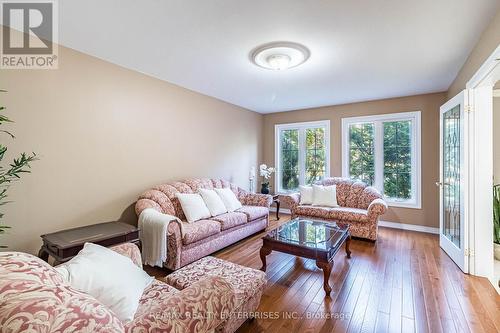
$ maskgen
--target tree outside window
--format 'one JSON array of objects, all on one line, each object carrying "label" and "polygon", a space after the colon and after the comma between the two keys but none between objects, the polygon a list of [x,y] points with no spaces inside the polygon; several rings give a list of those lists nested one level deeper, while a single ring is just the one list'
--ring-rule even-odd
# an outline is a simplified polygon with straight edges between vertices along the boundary
[{"label": "tree outside window", "polygon": [[363,117],[343,118],[343,175],[362,181],[379,189],[384,195],[390,205],[406,207],[420,207],[420,186],[419,182],[420,168],[420,140],[419,136],[420,120],[420,112],[405,113]]},{"label": "tree outside window", "polygon": [[310,184],[322,179],[328,175],[329,133],[329,121],[290,124],[276,125],[276,148],[278,165],[277,166],[277,188],[279,192],[288,192],[297,190],[299,185]]}]

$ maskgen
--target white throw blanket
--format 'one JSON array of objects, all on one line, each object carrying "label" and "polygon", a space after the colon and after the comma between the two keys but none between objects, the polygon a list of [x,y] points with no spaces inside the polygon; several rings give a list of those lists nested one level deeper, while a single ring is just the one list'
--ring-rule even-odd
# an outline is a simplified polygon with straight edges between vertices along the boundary
[{"label": "white throw blanket", "polygon": [[181,231],[181,235],[183,235],[183,226],[182,221],[175,216],[161,213],[154,209],[149,208],[140,213],[138,225],[140,229],[140,237],[142,248],[142,255],[143,263],[147,265],[162,267],[167,258],[167,236],[168,226],[170,222],[174,221],[179,224]]}]

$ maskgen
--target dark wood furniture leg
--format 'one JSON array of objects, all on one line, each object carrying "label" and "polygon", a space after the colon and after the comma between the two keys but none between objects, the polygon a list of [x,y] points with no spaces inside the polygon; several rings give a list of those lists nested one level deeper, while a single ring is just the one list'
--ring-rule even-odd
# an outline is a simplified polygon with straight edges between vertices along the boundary
[{"label": "dark wood furniture leg", "polygon": [[276,219],[278,220],[280,219],[279,215],[280,205],[280,201],[278,198],[276,201],[277,210],[276,208]]},{"label": "dark wood furniture leg", "polygon": [[263,264],[261,268],[261,270],[265,272],[267,267],[266,258],[266,256],[270,254],[272,251],[271,249],[263,246],[260,250],[260,257]]},{"label": "dark wood furniture leg", "polygon": [[349,235],[346,240],[345,243],[345,248],[347,256],[347,258],[351,258],[350,244],[351,240],[351,236]]},{"label": "dark wood furniture leg", "polygon": [[48,262],[49,254],[50,253],[46,250],[45,245],[44,247],[43,244],[38,253],[38,257],[43,260],[43,261]]},{"label": "dark wood furniture leg", "polygon": [[333,265],[333,261],[329,262],[317,261],[316,262],[317,267],[323,270],[324,280],[323,287],[326,294],[326,296],[330,296],[331,291],[332,289],[329,284],[329,279]]}]

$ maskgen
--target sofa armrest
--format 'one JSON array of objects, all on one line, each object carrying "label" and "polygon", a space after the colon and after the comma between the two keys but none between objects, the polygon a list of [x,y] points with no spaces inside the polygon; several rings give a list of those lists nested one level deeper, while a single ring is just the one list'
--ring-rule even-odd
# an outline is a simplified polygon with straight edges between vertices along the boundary
[{"label": "sofa armrest", "polygon": [[168,298],[163,307],[165,310],[162,315],[165,320],[161,320],[169,327],[165,327],[168,331],[175,332],[208,332],[213,330],[228,318],[236,306],[236,298],[235,293],[230,284],[224,278],[212,276],[197,282]]},{"label": "sofa armrest", "polygon": [[282,203],[291,210],[292,214],[296,207],[299,205],[300,201],[300,193],[292,193],[285,195],[281,195],[280,198]]},{"label": "sofa armrest", "polygon": [[239,193],[239,200],[243,205],[254,206],[261,206],[269,208],[273,202],[273,199],[271,195],[256,193],[252,193],[245,191],[241,190]]},{"label": "sofa armrest", "polygon": [[132,243],[125,243],[110,247],[110,249],[114,251],[131,259],[133,263],[137,265],[138,267],[142,269],[142,259],[140,250],[137,245],[136,245]]},{"label": "sofa armrest", "polygon": [[386,212],[388,207],[387,206],[386,202],[382,199],[374,199],[370,204],[368,208],[368,214],[369,218],[377,218],[381,215],[382,215]]}]

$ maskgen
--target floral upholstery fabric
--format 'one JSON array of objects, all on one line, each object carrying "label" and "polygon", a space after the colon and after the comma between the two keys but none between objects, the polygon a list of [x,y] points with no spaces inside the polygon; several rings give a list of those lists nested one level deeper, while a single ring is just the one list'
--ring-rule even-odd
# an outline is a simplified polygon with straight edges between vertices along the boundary
[{"label": "floral upholstery fabric", "polygon": [[166,321],[161,316],[161,312],[168,310],[166,307],[166,301],[175,294],[180,291],[169,285],[158,280],[154,280],[149,287],[146,288],[139,302],[138,308],[133,320],[125,325],[126,332],[142,332],[143,330],[150,331],[159,329],[167,325]]},{"label": "floral upholstery fabric", "polygon": [[244,205],[249,206],[258,206],[265,207],[269,208],[272,205],[273,201],[272,196],[270,195],[256,193],[252,193],[242,190],[240,190],[238,197],[239,201]]},{"label": "floral upholstery fabric", "polygon": [[[234,243],[242,238],[222,234],[234,228],[235,235],[243,237],[250,235],[236,229],[251,221],[259,222],[246,230],[252,230],[254,233],[266,228],[268,224],[269,208],[272,203],[272,196],[268,195],[250,193],[223,179],[203,179],[195,178],[178,182],[174,182],[158,185],[140,195],[135,206],[137,217],[144,209],[152,208],[164,214],[173,215],[184,221],[186,220],[179,201],[176,197],[176,193],[195,193],[201,188],[211,189],[216,188],[230,188],[246,208],[240,212],[246,216],[244,221],[234,215],[222,217],[210,218],[218,221],[219,230],[215,233],[216,225],[204,222],[203,228],[199,225],[188,226],[182,236],[179,227],[176,223],[169,223],[167,245],[167,259],[164,266],[173,270],[177,269],[188,263],[187,258],[192,258],[196,260],[200,258],[191,247],[195,244],[200,246],[200,253],[206,255],[218,250],[221,244],[230,245],[226,240],[230,239]],[[206,239],[211,245],[198,244]],[[215,237],[224,237],[227,239],[214,241]],[[187,254],[183,254],[184,250],[188,250]],[[256,230],[256,225],[261,228]],[[199,223],[204,221],[196,221]]]},{"label": "floral upholstery fabric", "polygon": [[221,230],[226,230],[243,224],[247,223],[248,220],[247,215],[241,212],[228,212],[230,213],[225,213],[211,218],[211,220],[213,220],[219,222],[221,226]]},{"label": "floral upholstery fabric", "polygon": [[333,185],[337,185],[337,202],[342,207],[336,208],[325,208],[308,205],[299,205],[300,199],[300,194],[296,193],[282,197],[282,201],[290,208],[293,218],[297,216],[315,218],[328,221],[337,220],[341,223],[345,223],[350,225],[351,235],[372,240],[377,240],[378,221],[380,216],[386,212],[387,206],[380,193],[374,188],[363,183],[344,178],[333,177],[335,178],[326,178],[318,183],[326,186]]},{"label": "floral upholstery fabric", "polygon": [[332,219],[344,220],[362,222],[366,222],[368,221],[368,217],[367,210],[357,208],[343,207],[341,208],[332,208],[329,213],[329,218]]},{"label": "floral upholstery fabric", "polygon": [[208,276],[215,276],[224,278],[231,286],[236,296],[235,306],[232,310],[231,317],[216,330],[219,332],[234,332],[244,321],[245,317],[242,312],[252,312],[256,310],[260,302],[261,296],[267,282],[266,275],[264,272],[239,265],[213,257],[208,256],[180,269],[164,278],[164,281],[178,289],[184,290],[193,284],[204,279]]},{"label": "floral upholstery fabric", "polygon": [[[180,253],[179,264],[174,268],[167,266],[171,261],[167,261],[166,267],[173,270],[178,269],[201,258],[219,250],[259,231],[265,229],[268,224],[267,219],[262,219],[253,221],[237,227],[223,231],[219,234],[210,237],[201,241],[184,246],[182,248]],[[171,256],[168,252],[167,256]]]},{"label": "floral upholstery fabric", "polygon": [[[184,223],[184,231],[183,244],[185,245],[193,243],[206,238],[212,235],[218,234],[221,230],[221,225],[219,222],[212,220],[201,220],[196,222],[188,223]],[[168,255],[168,249],[167,252]]]},{"label": "floral upholstery fabric", "polygon": [[138,267],[142,269],[142,260],[141,253],[137,245],[130,243],[124,243],[114,246],[110,247],[110,249],[122,255],[131,259],[133,263],[137,265]]},{"label": "floral upholstery fabric", "polygon": [[2,331],[11,333],[24,332],[98,332],[106,333],[123,332],[123,326],[119,319],[109,310],[94,298],[89,295],[77,291],[64,282],[63,279],[55,269],[38,258],[28,254],[16,252],[2,252],[0,256],[0,327]]},{"label": "floral upholstery fabric", "polygon": [[252,221],[261,218],[267,217],[269,214],[269,210],[267,207],[257,206],[244,206],[239,209],[236,211],[243,213],[247,216],[248,221]]}]

